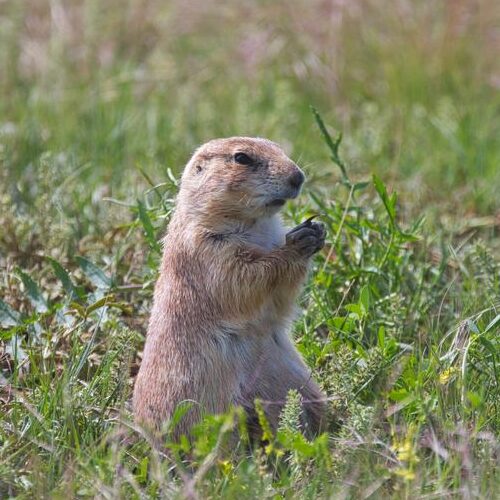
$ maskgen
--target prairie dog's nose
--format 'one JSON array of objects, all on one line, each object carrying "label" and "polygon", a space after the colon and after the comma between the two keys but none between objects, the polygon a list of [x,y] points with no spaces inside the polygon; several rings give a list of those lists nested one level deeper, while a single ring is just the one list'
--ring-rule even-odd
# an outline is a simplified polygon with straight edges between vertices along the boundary
[{"label": "prairie dog's nose", "polygon": [[303,183],[305,179],[305,177],[303,173],[300,169],[297,169],[295,173],[290,176],[289,181],[290,185],[295,189],[299,189]]}]

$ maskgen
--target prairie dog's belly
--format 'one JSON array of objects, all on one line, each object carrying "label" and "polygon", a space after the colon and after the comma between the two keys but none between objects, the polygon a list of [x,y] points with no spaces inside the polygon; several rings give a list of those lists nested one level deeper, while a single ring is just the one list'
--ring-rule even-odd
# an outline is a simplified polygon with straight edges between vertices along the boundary
[{"label": "prairie dog's belly", "polygon": [[[235,395],[235,401],[241,398],[248,399],[249,393],[263,374],[271,361],[277,357],[286,356],[286,349],[285,342],[289,342],[287,333],[290,322],[283,318],[277,318],[267,310],[263,314],[251,321],[241,322],[223,322],[220,330],[224,339],[218,347],[222,349],[224,358],[232,365],[232,370],[236,375],[237,380],[236,385],[238,389]],[[272,304],[269,308],[272,312]]]},{"label": "prairie dog's belly", "polygon": [[233,399],[234,403],[239,403],[254,399],[253,392],[259,381],[262,377],[272,357],[276,355],[276,345],[273,345],[273,334],[271,333],[267,336],[258,338],[239,334],[227,339],[226,347],[228,356],[233,366],[233,372],[236,377],[234,386]]}]

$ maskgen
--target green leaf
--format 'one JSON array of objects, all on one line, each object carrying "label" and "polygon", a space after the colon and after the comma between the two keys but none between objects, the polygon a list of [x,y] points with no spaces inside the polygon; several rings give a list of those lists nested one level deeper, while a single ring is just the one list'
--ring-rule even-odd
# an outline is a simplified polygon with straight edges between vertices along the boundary
[{"label": "green leaf", "polygon": [[11,306],[6,303],[0,299],[0,327],[7,328],[12,326],[16,326],[20,325],[21,321],[21,317],[20,313],[12,309]]},{"label": "green leaf", "polygon": [[466,322],[469,329],[471,331],[476,334],[479,334],[480,332],[479,328],[477,326],[472,320],[468,319]]},{"label": "green leaf", "polygon": [[370,306],[370,293],[369,286],[364,286],[361,291],[360,293],[360,297],[359,301],[362,305],[366,313],[367,311],[368,313]]},{"label": "green leaf", "polygon": [[56,276],[61,282],[65,291],[67,292],[71,301],[79,299],[79,294],[76,287],[73,283],[68,273],[58,261],[52,258],[47,256],[46,258],[50,263],[53,269]]},{"label": "green leaf", "polygon": [[138,480],[141,484],[145,484],[147,480],[148,476],[148,474],[149,456],[148,458],[147,456],[142,458],[142,459],[139,463],[137,478]]},{"label": "green leaf", "polygon": [[7,341],[11,339],[18,333],[19,329],[18,327],[13,327],[9,329],[3,329],[3,327],[0,331],[0,340]]},{"label": "green leaf", "polygon": [[328,131],[320,114],[315,108],[311,106],[311,109],[315,118],[317,124],[320,130],[327,145],[331,152],[331,158],[334,163],[340,168],[342,176],[344,183],[350,187],[351,183],[348,177],[346,169],[344,162],[340,159],[339,152],[339,147],[341,143],[342,139],[342,133],[340,133],[334,141]]},{"label": "green leaf", "polygon": [[482,399],[480,395],[472,391],[467,391],[467,397],[470,402],[472,407],[476,408],[480,407],[482,403]]},{"label": "green leaf", "polygon": [[370,185],[370,183],[366,181],[359,181],[361,182],[357,182],[352,185],[353,191],[363,190],[364,189],[368,186]]},{"label": "green leaf", "polygon": [[138,204],[139,218],[144,230],[146,239],[151,249],[160,254],[161,254],[161,248],[156,238],[155,231],[148,213],[143,203],[138,199]]},{"label": "green leaf", "polygon": [[314,456],[316,451],[314,444],[308,441],[301,432],[279,431],[277,435],[277,439],[280,444],[286,449],[290,451],[294,451],[298,453],[298,455],[304,458],[308,458]]},{"label": "green leaf", "polygon": [[80,304],[76,302],[71,302],[69,306],[70,308],[75,310],[81,317],[85,317],[86,313],[86,309]]},{"label": "green leaf", "polygon": [[194,402],[190,401],[183,401],[177,405],[168,423],[169,430],[174,430],[181,420],[193,406]]},{"label": "green leaf", "polygon": [[46,300],[43,296],[38,286],[29,275],[24,272],[19,268],[16,268],[16,273],[20,278],[25,288],[25,292],[30,302],[38,313],[46,313],[49,309],[48,304]]},{"label": "green leaf", "polygon": [[90,281],[95,286],[100,289],[108,289],[112,287],[112,279],[107,275],[97,266],[86,258],[77,255],[76,260],[79,266]]},{"label": "green leaf", "polygon": [[126,312],[130,312],[130,307],[125,303],[117,302],[113,300],[115,296],[111,295],[106,295],[87,307],[85,310],[85,315],[88,315],[93,312],[104,307],[112,307],[120,309]]},{"label": "green leaf", "polygon": [[343,333],[351,333],[356,326],[355,320],[352,318],[347,316],[345,317],[338,316],[337,317],[333,317],[330,321],[333,328]]},{"label": "green leaf", "polygon": [[395,192],[390,196],[388,195],[387,190],[385,185],[379,177],[374,174],[373,177],[373,184],[383,203],[389,216],[392,225],[396,228],[396,206],[397,196]]},{"label": "green leaf", "polygon": [[378,330],[377,336],[378,338],[378,344],[380,348],[384,349],[385,345],[385,327],[382,325],[381,325]]},{"label": "green leaf", "polygon": [[352,304],[346,304],[345,309],[351,313],[350,317],[357,319],[361,319],[365,316],[366,312],[361,304],[354,303]]},{"label": "green leaf", "polygon": [[488,324],[484,331],[484,333],[486,333],[490,331],[492,329],[498,324],[500,323],[500,314],[499,314]]},{"label": "green leaf", "polygon": [[402,401],[409,396],[409,391],[408,393],[407,389],[402,388],[400,389],[394,389],[390,391],[388,395],[391,400],[397,402]]}]

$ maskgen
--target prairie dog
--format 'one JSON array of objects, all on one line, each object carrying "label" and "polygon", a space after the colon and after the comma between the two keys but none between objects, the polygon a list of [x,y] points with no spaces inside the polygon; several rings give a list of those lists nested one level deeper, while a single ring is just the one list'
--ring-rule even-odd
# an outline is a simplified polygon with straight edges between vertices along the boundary
[{"label": "prairie dog", "polygon": [[136,421],[160,431],[180,402],[188,401],[193,404],[173,431],[175,436],[185,435],[204,413],[223,413],[232,405],[242,406],[247,411],[250,433],[259,434],[254,405],[255,398],[261,399],[271,427],[276,431],[280,412],[290,389],[298,390],[303,399],[302,426],[306,434],[313,435],[322,430],[325,417],[325,398],[290,339],[296,299],[305,280],[312,255],[323,247],[325,238],[324,225],[307,220],[289,232],[284,226],[278,212],[286,200],[296,198],[306,177],[277,144],[262,138],[233,137],[211,141],[198,148],[184,169],[175,209],[164,242],[164,251],[141,365],[134,388],[133,407]]}]

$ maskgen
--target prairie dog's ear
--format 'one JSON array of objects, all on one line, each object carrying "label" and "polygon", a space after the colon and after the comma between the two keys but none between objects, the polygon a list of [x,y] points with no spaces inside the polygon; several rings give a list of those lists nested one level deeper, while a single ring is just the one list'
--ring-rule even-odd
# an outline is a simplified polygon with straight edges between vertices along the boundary
[{"label": "prairie dog's ear", "polygon": [[206,171],[206,159],[201,155],[195,153],[191,158],[187,164],[184,170],[184,176],[196,177],[197,175],[201,174]]},{"label": "prairie dog's ear", "polygon": [[201,174],[206,170],[206,166],[204,161],[201,159],[193,159],[193,161],[189,163],[190,174],[192,175],[196,175]]},{"label": "prairie dog's ear", "polygon": [[198,192],[206,182],[208,170],[208,165],[209,161],[204,157],[195,153],[185,167],[181,179],[181,188],[193,193]]}]

